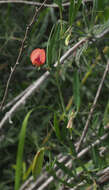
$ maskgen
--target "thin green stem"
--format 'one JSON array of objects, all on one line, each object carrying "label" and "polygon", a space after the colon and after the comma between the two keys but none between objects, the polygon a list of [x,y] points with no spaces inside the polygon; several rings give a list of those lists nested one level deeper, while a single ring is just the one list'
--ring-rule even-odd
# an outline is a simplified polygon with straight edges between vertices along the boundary
[{"label": "thin green stem", "polygon": [[[59,74],[58,70],[59,72],[59,67],[57,67],[56,77],[56,81],[58,90],[61,103],[64,114],[65,112],[65,107],[64,100],[62,94],[60,85],[59,80]],[[60,49],[59,51],[59,56],[60,58]],[[58,59],[58,66],[59,64],[59,58]]]}]

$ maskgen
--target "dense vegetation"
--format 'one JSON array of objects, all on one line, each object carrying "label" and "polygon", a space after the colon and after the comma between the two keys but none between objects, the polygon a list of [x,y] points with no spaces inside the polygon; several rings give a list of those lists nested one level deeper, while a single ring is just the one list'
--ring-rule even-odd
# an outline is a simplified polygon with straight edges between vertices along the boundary
[{"label": "dense vegetation", "polygon": [[[0,1],[0,56],[0,99],[1,103],[0,116],[0,189],[4,190],[19,189],[32,175],[34,179],[31,183],[37,182],[39,176],[43,177],[46,171],[48,176],[52,176],[55,178],[44,189],[49,190],[82,189],[80,190],[99,189],[107,190],[109,187],[109,146],[109,101],[108,97],[109,91],[109,76],[108,72],[109,64],[109,0],[62,0],[46,1],[43,5],[43,1],[39,1],[33,0],[26,1],[14,0],[7,3],[8,0]],[[30,57],[31,52],[37,48],[45,49],[46,53],[46,63],[40,67],[34,67],[31,62]],[[41,83],[40,80],[42,76],[45,77]],[[33,190],[29,186],[28,184],[28,189]],[[57,172],[60,168],[61,173]],[[41,170],[43,166],[43,173]]]}]

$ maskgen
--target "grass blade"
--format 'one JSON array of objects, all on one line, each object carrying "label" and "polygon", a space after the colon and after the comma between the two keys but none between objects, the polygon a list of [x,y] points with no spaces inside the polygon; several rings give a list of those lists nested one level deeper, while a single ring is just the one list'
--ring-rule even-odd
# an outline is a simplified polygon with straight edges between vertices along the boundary
[{"label": "grass blade", "polygon": [[57,138],[61,141],[62,139],[61,138],[61,134],[59,126],[59,124],[56,113],[54,113],[54,127]]},{"label": "grass blade", "polygon": [[82,0],[78,0],[76,3],[75,0],[70,0],[69,14],[69,21],[70,27],[72,25],[76,16],[81,4]]},{"label": "grass blade", "polygon": [[13,189],[18,190],[19,190],[21,180],[22,172],[23,155],[24,146],[26,131],[26,129],[28,121],[29,118],[31,113],[33,110],[32,110],[30,111],[29,111],[24,120],[22,126],[20,133],[19,140],[17,155],[16,166],[15,181],[15,188]]},{"label": "grass blade", "polygon": [[77,71],[74,73],[73,89],[74,95],[74,101],[77,111],[79,110],[80,104],[80,86],[79,75]]}]

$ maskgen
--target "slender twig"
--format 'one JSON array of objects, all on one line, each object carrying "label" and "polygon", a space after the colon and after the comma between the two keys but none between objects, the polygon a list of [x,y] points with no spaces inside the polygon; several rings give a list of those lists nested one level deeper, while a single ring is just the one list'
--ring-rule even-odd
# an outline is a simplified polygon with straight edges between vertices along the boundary
[{"label": "slender twig", "polygon": [[107,34],[109,33],[109,28],[106,29],[101,33],[96,36],[95,39],[99,39],[103,37]]},{"label": "slender twig", "polygon": [[23,97],[23,95],[27,92],[29,87],[23,91],[17,96],[8,103],[2,108],[3,111],[12,105],[16,102],[22,97]]},{"label": "slender twig", "polygon": [[89,127],[89,123],[90,121],[94,110],[99,96],[104,82],[106,76],[109,68],[109,60],[108,60],[105,70],[100,83],[95,97],[91,108],[86,122],[85,126],[83,131],[79,142],[77,146],[77,150],[76,148],[77,152],[78,152],[83,141],[83,140],[87,133]]},{"label": "slender twig", "polygon": [[101,141],[105,140],[108,136],[109,134],[109,133],[107,133],[105,134],[93,143],[86,148],[85,148],[81,151],[79,151],[81,152],[77,154],[77,158],[80,158],[85,154],[93,147],[101,143]]},{"label": "slender twig", "polygon": [[2,108],[3,111],[14,104],[22,97],[32,88],[33,84],[32,84],[28,87],[17,96],[8,103]]},{"label": "slender twig", "polygon": [[31,21],[26,28],[24,38],[22,41],[18,56],[15,64],[13,68],[11,68],[11,72],[8,79],[6,86],[6,87],[3,98],[2,102],[0,106],[0,110],[2,110],[3,106],[7,96],[8,90],[12,76],[14,73],[18,64],[19,64],[20,59],[24,48],[25,42],[27,38],[28,33],[31,27],[35,21],[36,18],[39,12],[43,6],[46,2],[48,0],[44,0],[44,1],[38,9],[36,7],[35,12],[33,16]]},{"label": "slender twig", "polygon": [[[0,4],[11,3],[18,3],[30,5],[40,6],[43,4],[39,2],[38,2],[23,0],[1,0],[0,3]],[[54,2],[53,4],[49,4],[45,3],[44,6],[45,7],[56,8],[60,7],[56,4]],[[68,3],[62,3],[62,6],[65,7],[69,6],[70,4],[70,2],[66,2]],[[83,0],[84,3],[93,1],[91,0]]]},{"label": "slender twig", "polygon": [[[31,1],[19,0],[1,0],[0,3],[0,4],[9,3],[20,3],[29,5],[42,6],[42,5],[42,3],[38,2]],[[43,6],[46,7],[54,8],[58,8],[59,6],[56,4],[55,3],[51,4],[46,4],[46,2]],[[68,3],[63,3],[62,6],[65,7],[69,6],[70,5],[69,1]]]},{"label": "slender twig", "polygon": [[44,75],[43,75],[37,80],[36,81],[32,86],[30,90],[28,91],[27,92],[20,100],[16,103],[15,104],[5,115],[1,122],[0,123],[0,129],[1,129],[5,122],[9,119],[10,122],[11,120],[11,118],[12,116],[19,107],[25,104],[26,99],[29,98],[30,95],[32,95],[34,91],[40,87],[42,83],[46,80],[49,75],[49,74],[48,70],[45,74],[44,72]]}]

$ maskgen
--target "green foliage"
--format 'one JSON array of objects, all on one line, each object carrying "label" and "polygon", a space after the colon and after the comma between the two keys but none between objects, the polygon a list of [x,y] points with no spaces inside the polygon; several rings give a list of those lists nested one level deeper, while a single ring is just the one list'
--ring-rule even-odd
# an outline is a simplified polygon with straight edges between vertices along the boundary
[{"label": "green foliage", "polygon": [[22,173],[23,159],[24,144],[25,142],[26,129],[28,121],[29,118],[32,111],[33,110],[29,111],[24,120],[22,126],[19,138],[18,150],[17,155],[16,166],[15,181],[15,190],[18,190],[20,186]]},{"label": "green foliage", "polygon": [[69,25],[71,26],[73,24],[74,20],[75,19],[81,4],[82,0],[78,0],[77,2],[74,0],[70,0],[69,13]]},{"label": "green foliage", "polygon": [[58,0],[53,1],[58,5],[61,10],[62,8],[62,0],[58,1]]},{"label": "green foliage", "polygon": [[[79,158],[75,148],[77,143],[80,138],[84,128],[100,82],[109,57],[109,32],[103,37],[97,38],[109,28],[109,0],[102,1],[98,0],[94,0],[89,2],[84,2],[81,0],[69,0],[71,1],[61,0],[55,0],[46,2],[55,5],[59,7],[45,7],[40,10],[34,23],[28,34],[20,61],[17,67],[9,86],[8,95],[6,99],[6,103],[10,102],[41,76],[46,70],[50,70],[50,76],[28,100],[9,118],[9,121],[3,127],[0,138],[0,169],[1,173],[0,180],[0,189],[4,189],[8,190],[12,189],[15,181],[15,190],[19,189],[21,182],[27,180],[32,175],[37,180],[41,172],[43,165],[48,165],[49,171],[57,181],[57,183],[54,182],[46,188],[49,190],[62,188],[62,184],[66,188],[73,188],[80,183],[84,181],[84,185],[80,188],[84,190],[90,188],[99,189],[97,172],[104,168],[108,167],[109,162],[108,145],[108,139],[93,147],[88,145],[95,143],[105,132],[104,126],[107,126],[106,133],[108,133],[109,113],[108,91],[109,89],[109,75],[106,76],[101,92],[93,113],[86,138],[82,144],[81,149],[88,147],[90,148],[85,156]],[[0,50],[1,54],[0,59],[0,102],[2,101],[3,95],[10,72],[15,63],[21,46],[21,42],[24,37],[26,27],[30,22],[35,11],[35,7],[28,4],[21,4],[9,3],[7,4],[0,4],[0,41],[1,39]],[[33,67],[30,61],[30,52],[36,48],[42,48],[46,49],[46,64],[39,70]],[[81,40],[87,38],[86,42],[81,44],[60,64],[60,58],[76,44]],[[63,159],[65,155],[72,160],[71,165],[66,164],[64,161],[60,162],[57,158],[60,153]],[[1,112],[0,116],[1,120],[10,109],[12,105]],[[31,116],[30,127],[27,128],[28,120],[33,108],[35,110]],[[109,181],[102,185],[102,189],[105,190],[109,185]],[[58,176],[56,172],[57,167],[61,171],[63,175]],[[101,148],[108,151],[100,155]],[[68,6],[62,6],[65,2],[69,2]],[[49,148],[45,151],[46,148],[40,148],[46,146]],[[52,66],[57,62],[57,67]],[[18,146],[18,151],[16,157],[16,150]],[[17,164],[14,163],[17,156]],[[16,169],[16,176],[14,171]]]},{"label": "green foliage", "polygon": [[108,102],[105,109],[103,121],[104,126],[109,124],[109,102]]},{"label": "green foliage", "polygon": [[35,181],[37,177],[40,173],[42,169],[44,157],[44,153],[45,149],[43,148],[41,148],[36,154],[33,161],[32,166],[32,174],[34,178]]},{"label": "green foliage", "polygon": [[73,80],[74,78],[73,83],[73,89],[74,97],[74,101],[76,108],[77,112],[79,110],[80,104],[80,86],[79,75],[77,71],[75,71],[74,76]]},{"label": "green foliage", "polygon": [[60,130],[59,125],[59,121],[58,121],[56,113],[54,113],[54,127],[57,138],[61,141],[62,139]]},{"label": "green foliage", "polygon": [[52,66],[53,64],[56,60],[57,57],[58,59],[59,54],[60,53],[56,50],[60,48],[60,23],[56,23],[53,27],[50,34],[48,41],[47,48],[47,63],[50,68],[51,64]]}]

